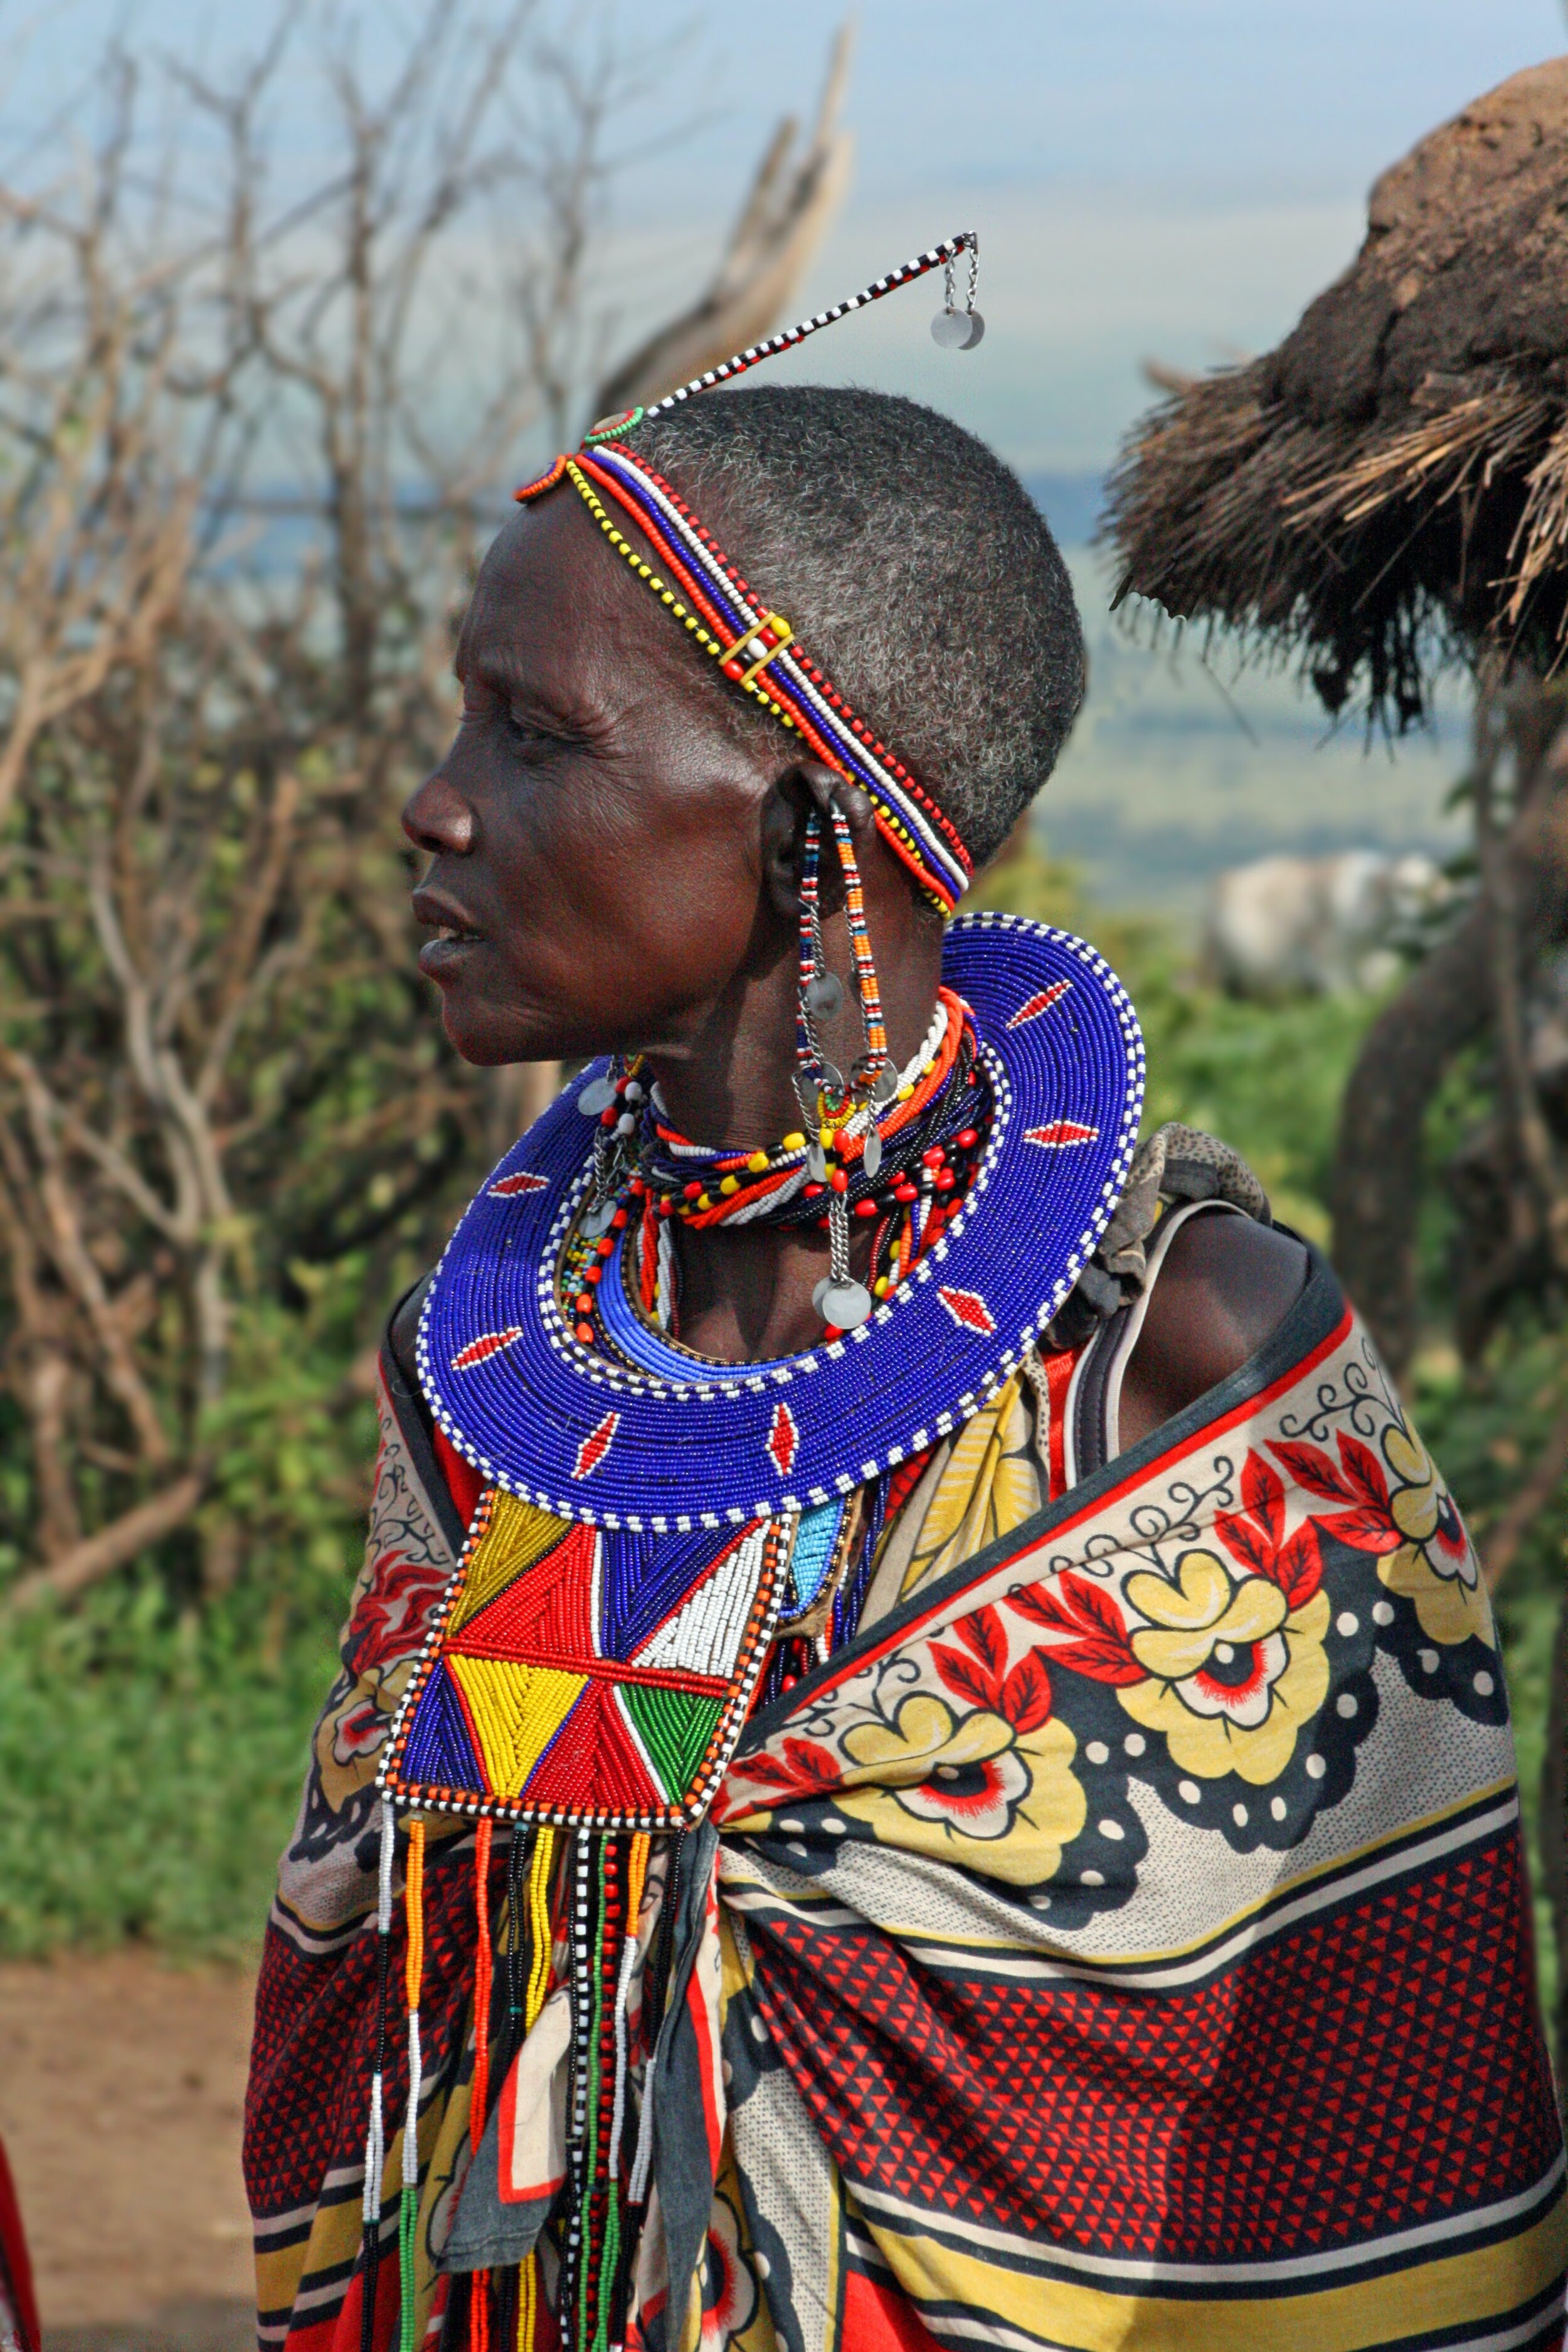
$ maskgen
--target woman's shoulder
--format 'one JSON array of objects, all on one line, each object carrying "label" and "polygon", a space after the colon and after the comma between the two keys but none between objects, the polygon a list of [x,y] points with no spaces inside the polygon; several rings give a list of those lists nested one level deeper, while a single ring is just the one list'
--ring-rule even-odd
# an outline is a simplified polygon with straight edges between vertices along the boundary
[{"label": "woman's shoulder", "polygon": [[[1121,1295],[1149,1293],[1121,1391],[1121,1444],[1133,1444],[1245,1364],[1262,1347],[1300,1297],[1310,1273],[1310,1255],[1301,1241],[1274,1226],[1265,1189],[1239,1154],[1217,1139],[1173,1121],[1148,1139],[1135,1160],[1121,1202],[1095,1259]],[[1194,1213],[1205,1207],[1228,1213]]]}]

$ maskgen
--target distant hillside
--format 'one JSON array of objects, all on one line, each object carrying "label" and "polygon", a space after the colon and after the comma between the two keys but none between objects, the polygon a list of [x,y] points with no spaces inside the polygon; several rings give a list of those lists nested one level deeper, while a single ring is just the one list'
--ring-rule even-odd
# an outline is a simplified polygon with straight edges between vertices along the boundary
[{"label": "distant hillside", "polygon": [[1099,513],[1102,483],[1097,475],[1035,474],[1027,483],[1068,554],[1089,647],[1089,688],[1084,714],[1039,805],[1039,824],[1052,851],[1079,864],[1092,892],[1106,904],[1152,908],[1190,922],[1197,913],[1208,878],[1220,868],[1278,850],[1314,856],[1352,846],[1415,847],[1444,856],[1458,845],[1463,828],[1442,806],[1464,760],[1467,698],[1458,681],[1446,696],[1434,730],[1394,746],[1367,740],[1355,720],[1331,730],[1314,698],[1286,676],[1237,671],[1233,652],[1221,646],[1205,664],[1197,642],[1154,638],[1149,617],[1110,616],[1109,559],[1088,544]]}]

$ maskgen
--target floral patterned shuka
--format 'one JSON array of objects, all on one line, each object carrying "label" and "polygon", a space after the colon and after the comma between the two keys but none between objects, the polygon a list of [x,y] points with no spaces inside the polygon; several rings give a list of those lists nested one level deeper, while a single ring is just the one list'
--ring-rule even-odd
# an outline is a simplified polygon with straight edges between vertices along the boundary
[{"label": "floral patterned shuka", "polygon": [[1072,2348],[1137,2340],[1184,2352],[1276,2340],[1405,2352],[1436,2339],[1556,2345],[1568,2242],[1557,2115],[1534,2001],[1507,1711],[1483,1587],[1461,1522],[1365,1339],[1321,1266],[1299,1309],[1244,1373],[1027,1523],[911,1592],[756,1721],[721,1792],[721,1893],[743,1962],[723,2032],[731,2134],[748,2243],[775,2341],[831,2352],[1008,2334]]}]

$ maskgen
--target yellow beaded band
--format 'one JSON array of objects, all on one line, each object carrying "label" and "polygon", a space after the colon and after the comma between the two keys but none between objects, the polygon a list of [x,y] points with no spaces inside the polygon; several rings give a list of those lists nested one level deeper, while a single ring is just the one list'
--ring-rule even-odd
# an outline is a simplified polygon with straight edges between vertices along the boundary
[{"label": "yellow beaded band", "polygon": [[584,474],[573,459],[566,459],[564,470],[588,507],[611,546],[625,558],[631,569],[692,635],[701,648],[722,665],[773,623],[782,627],[787,635],[735,680],[784,725],[798,732],[794,716],[754,682],[758,676],[788,642],[788,625],[777,615],[768,615],[768,621],[747,629],[740,639],[727,646],[712,635],[699,616],[691,613],[618,528]]}]

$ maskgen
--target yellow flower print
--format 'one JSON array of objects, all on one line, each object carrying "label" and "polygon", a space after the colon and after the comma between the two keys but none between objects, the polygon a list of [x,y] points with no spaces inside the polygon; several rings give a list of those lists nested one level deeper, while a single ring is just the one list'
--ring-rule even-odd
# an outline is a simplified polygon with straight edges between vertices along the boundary
[{"label": "yellow flower print", "polygon": [[1290,1761],[1299,1732],[1314,1717],[1327,1693],[1331,1675],[1324,1648],[1331,1606],[1321,1590],[1292,1611],[1284,1591],[1268,1577],[1234,1574],[1215,1554],[1195,1549],[1181,1558],[1175,1580],[1144,1570],[1128,1577],[1123,1597],[1149,1622],[1131,1633],[1131,1648],[1150,1679],[1118,1687],[1120,1705],[1143,1727],[1163,1733],[1173,1762],[1182,1769],[1210,1780],[1233,1772],[1256,1787],[1277,1780]]},{"label": "yellow flower print", "polygon": [[1433,1642],[1450,1646],[1475,1636],[1495,1648],[1496,1640],[1489,1601],[1474,1552],[1453,1501],[1423,1444],[1405,1424],[1394,1422],[1383,1435],[1383,1451],[1394,1477],[1403,1483],[1390,1489],[1390,1515],[1404,1542],[1378,1559],[1378,1576],[1388,1589],[1411,1600],[1423,1630]]},{"label": "yellow flower print", "polygon": [[944,1699],[918,1691],[903,1697],[894,1717],[855,1724],[841,1741],[854,1766],[837,1800],[839,1810],[868,1823],[879,1842],[969,1868],[1015,1885],[1037,1885],[1056,1874],[1062,1848],[1082,1830],[1088,1811],[1083,1791],[1070,1769],[1077,1743],[1068,1727],[1051,1717],[1025,1734],[988,1709],[956,1717]]}]

